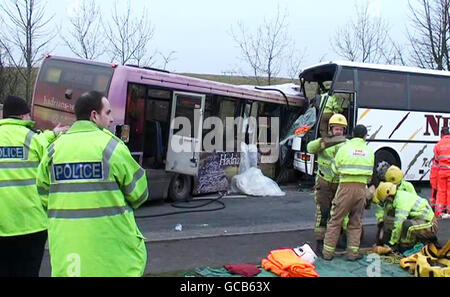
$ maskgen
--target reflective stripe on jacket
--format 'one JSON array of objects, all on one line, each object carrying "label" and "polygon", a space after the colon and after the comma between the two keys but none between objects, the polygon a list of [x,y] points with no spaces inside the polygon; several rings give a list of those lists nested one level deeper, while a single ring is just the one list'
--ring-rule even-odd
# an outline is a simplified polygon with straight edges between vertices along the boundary
[{"label": "reflective stripe on jacket", "polygon": [[101,130],[91,121],[76,121],[69,131],[59,138],[50,146],[38,170],[38,190],[48,208],[49,224],[49,244],[52,268],[52,276],[70,276],[73,263],[69,260],[74,257],[78,260],[80,276],[139,276],[143,274],[146,262],[146,250],[144,238],[137,226],[132,209],[140,206],[148,197],[146,173],[133,158],[124,143],[109,132]]},{"label": "reflective stripe on jacket", "polygon": [[[378,204],[376,210],[375,214],[378,223],[383,222],[385,217],[387,213],[391,207],[391,204],[387,203],[384,208],[379,205]],[[397,186],[397,191],[404,191],[412,194],[417,195],[416,191],[413,185],[409,182],[405,180],[402,180],[402,181],[398,187]]]},{"label": "reflective stripe on jacket", "polygon": [[36,186],[36,181],[37,169],[50,140],[54,140],[55,136],[53,132],[43,133],[39,133],[32,130],[35,122],[17,119],[7,118],[0,121],[0,237],[13,236],[35,233],[47,229],[47,216],[44,210],[39,197]]},{"label": "reflective stripe on jacket", "polygon": [[340,143],[325,149],[321,149],[321,143],[322,139],[320,137],[318,140],[312,141],[308,143],[307,148],[308,153],[313,154],[317,154],[318,156],[317,163],[318,161],[318,175],[322,177],[325,180],[331,183],[339,183],[339,177],[333,172],[332,168],[332,164],[336,154],[340,147],[341,147],[346,143],[344,142]]},{"label": "reflective stripe on jacket", "polygon": [[435,159],[440,169],[445,168],[450,169],[450,135],[446,135],[441,138],[441,140],[435,145],[434,149]]},{"label": "reflective stripe on jacket", "polygon": [[397,191],[392,204],[395,211],[395,217],[394,226],[392,232],[391,238],[389,243],[393,245],[398,243],[401,235],[403,222],[408,219],[415,220],[423,220],[427,222],[431,222],[435,216],[433,211],[427,200],[420,197],[420,196],[403,191]]},{"label": "reflective stripe on jacket", "polygon": [[374,154],[372,149],[366,145],[365,140],[358,138],[354,138],[346,142],[339,150],[336,155],[335,160],[332,166],[333,171],[338,175],[339,175],[340,183],[358,183],[367,184],[370,180],[373,173],[374,159]]},{"label": "reflective stripe on jacket", "polygon": [[342,113],[346,107],[347,109],[349,104],[349,103],[347,99],[335,96],[336,95],[330,96],[326,93],[321,95],[321,100],[320,107],[322,107],[325,101],[326,100],[327,100],[325,105],[324,112],[325,114],[334,113]]}]

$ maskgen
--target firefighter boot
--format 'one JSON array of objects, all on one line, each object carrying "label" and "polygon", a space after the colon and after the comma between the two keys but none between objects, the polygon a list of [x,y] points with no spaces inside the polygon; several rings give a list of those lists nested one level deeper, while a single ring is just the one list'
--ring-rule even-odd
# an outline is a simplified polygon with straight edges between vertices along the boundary
[{"label": "firefighter boot", "polygon": [[352,252],[348,251],[347,254],[347,261],[356,261],[363,258],[363,256],[358,252]]},{"label": "firefighter boot", "polygon": [[322,258],[327,261],[331,261],[334,257],[333,253],[331,253],[325,250],[323,250],[322,253]]},{"label": "firefighter boot", "polygon": [[316,243],[315,252],[318,257],[322,257],[323,253],[323,242],[324,244],[323,240],[317,240]]}]

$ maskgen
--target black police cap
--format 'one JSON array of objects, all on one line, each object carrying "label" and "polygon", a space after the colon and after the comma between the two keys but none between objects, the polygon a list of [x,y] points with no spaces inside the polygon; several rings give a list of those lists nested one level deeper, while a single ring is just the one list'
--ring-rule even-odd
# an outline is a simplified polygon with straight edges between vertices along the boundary
[{"label": "black police cap", "polygon": [[25,100],[19,97],[13,96],[8,96],[3,105],[3,118],[5,118],[24,115],[31,112]]}]

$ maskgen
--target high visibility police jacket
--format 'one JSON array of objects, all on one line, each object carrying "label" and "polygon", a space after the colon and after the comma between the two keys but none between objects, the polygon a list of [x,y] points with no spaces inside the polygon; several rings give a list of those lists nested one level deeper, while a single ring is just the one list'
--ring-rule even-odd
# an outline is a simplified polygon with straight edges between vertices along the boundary
[{"label": "high visibility police jacket", "polygon": [[413,220],[423,220],[431,225],[433,220],[435,216],[433,211],[427,200],[420,197],[420,196],[403,191],[397,191],[391,206],[395,209],[395,217],[394,226],[392,232],[391,238],[389,242],[392,245],[399,243],[400,238],[402,230],[403,222],[408,219]]},{"label": "high visibility police jacket", "polygon": [[321,138],[317,139],[308,143],[307,148],[308,153],[313,154],[317,154],[318,156],[317,163],[318,161],[318,176],[319,176],[328,182],[333,183],[339,183],[339,177],[333,172],[332,168],[332,164],[336,154],[339,148],[343,146],[345,142],[340,143],[325,149],[321,149],[321,143],[322,139]]},{"label": "high visibility police jacket", "polygon": [[[377,208],[375,214],[378,223],[383,222],[385,217],[390,211],[392,208],[392,204],[390,203],[386,203],[383,208],[379,205],[377,205]],[[405,180],[402,180],[402,181],[398,187],[397,186],[397,191],[404,191],[410,193],[414,195],[417,195],[416,191],[413,185],[409,182]]]},{"label": "high visibility police jacket", "polygon": [[137,226],[132,209],[140,206],[148,197],[146,173],[133,158],[125,144],[108,131],[99,129],[95,124],[89,121],[76,121],[65,134],[60,136],[48,149],[38,170],[37,187],[48,210],[49,224],[49,244],[52,272],[52,276],[141,276],[144,272],[147,256],[144,238]]},{"label": "high visibility police jacket", "polygon": [[435,145],[434,150],[434,156],[440,170],[441,169],[449,169],[450,171],[450,135],[446,135],[441,138],[441,140]]},{"label": "high visibility police jacket", "polygon": [[50,141],[54,140],[56,137],[52,130],[45,133],[39,133],[33,130],[34,122],[19,119],[7,118],[0,121],[0,237],[15,236],[29,234],[39,232],[47,229],[47,216],[44,210],[39,197],[36,186],[36,182],[37,168]]},{"label": "high visibility police jacket", "polygon": [[338,151],[335,157],[335,161],[332,165],[332,169],[339,177],[340,183],[358,183],[367,184],[370,180],[373,173],[374,159],[374,154],[372,149],[366,145],[365,140],[360,138],[354,138],[347,141]]}]

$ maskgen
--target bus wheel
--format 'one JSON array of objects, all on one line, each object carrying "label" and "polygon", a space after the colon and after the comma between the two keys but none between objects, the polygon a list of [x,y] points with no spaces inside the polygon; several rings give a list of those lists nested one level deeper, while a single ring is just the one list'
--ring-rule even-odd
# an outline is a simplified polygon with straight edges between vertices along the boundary
[{"label": "bus wheel", "polygon": [[372,181],[377,187],[379,183],[379,181],[376,172],[376,170],[380,162],[384,161],[390,164],[391,165],[395,165],[399,167],[400,167],[400,163],[394,154],[390,151],[385,149],[380,149],[382,150],[377,151],[375,155],[375,161],[374,172]]},{"label": "bus wheel", "polygon": [[181,174],[176,174],[172,179],[169,186],[168,199],[173,202],[178,201],[187,201],[191,196],[192,182],[192,178],[189,176]]}]

